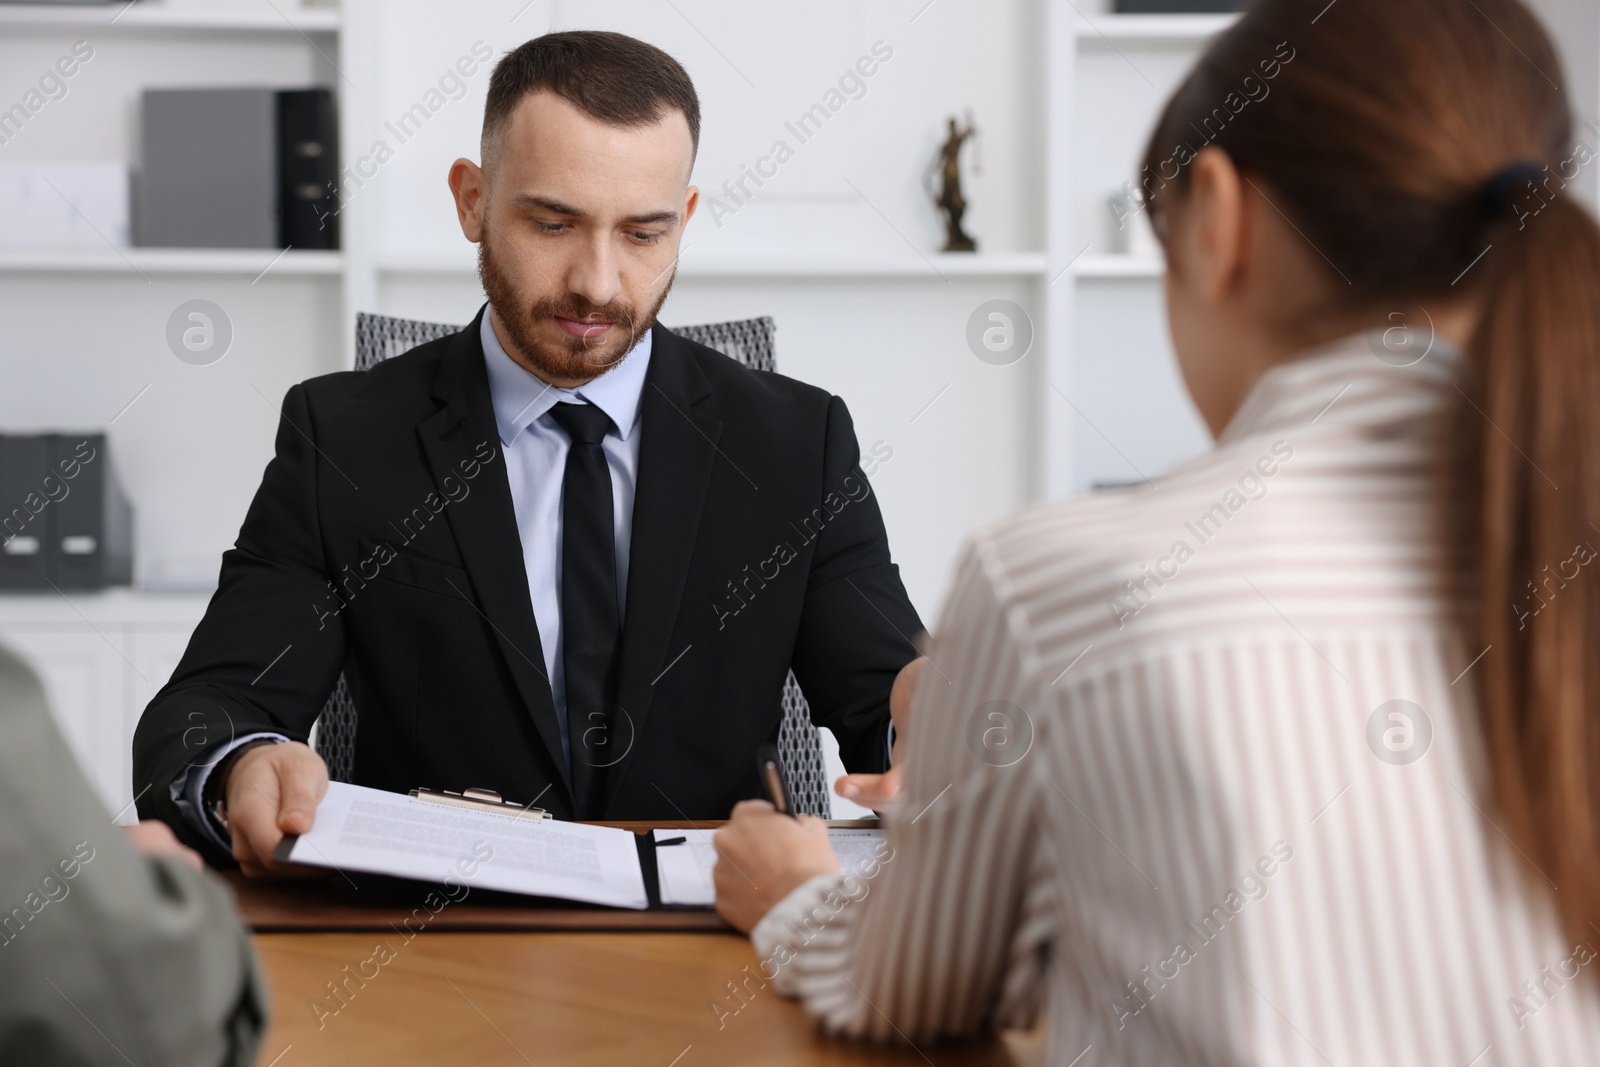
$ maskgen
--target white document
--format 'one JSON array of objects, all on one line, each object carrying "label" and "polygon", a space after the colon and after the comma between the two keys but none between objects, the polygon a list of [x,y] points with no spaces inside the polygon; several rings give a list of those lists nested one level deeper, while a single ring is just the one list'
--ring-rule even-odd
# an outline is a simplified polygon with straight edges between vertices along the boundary
[{"label": "white document", "polygon": [[860,873],[868,869],[873,863],[882,861],[886,850],[883,830],[878,828],[829,828],[829,838],[845,872]]},{"label": "white document", "polygon": [[[716,902],[711,873],[717,856],[711,842],[712,830],[672,830],[656,829],[654,833],[658,879],[662,904],[709,906]],[[662,841],[670,841],[683,838],[681,843],[663,846]]]},{"label": "white document", "polygon": [[[697,906],[712,906],[716,902],[712,871],[718,858],[711,840],[714,830],[682,830],[656,829],[654,833],[656,844],[656,859],[662,904]],[[829,836],[844,871],[860,873],[882,857],[883,830],[874,828],[829,828]],[[682,843],[663,846],[662,841],[670,841],[682,837]]]},{"label": "white document", "polygon": [[637,909],[647,908],[647,899],[633,831],[552,820],[531,820],[489,811],[477,811],[332,781],[317,811],[312,831],[296,839],[287,857],[292,862],[349,870],[469,886]]}]

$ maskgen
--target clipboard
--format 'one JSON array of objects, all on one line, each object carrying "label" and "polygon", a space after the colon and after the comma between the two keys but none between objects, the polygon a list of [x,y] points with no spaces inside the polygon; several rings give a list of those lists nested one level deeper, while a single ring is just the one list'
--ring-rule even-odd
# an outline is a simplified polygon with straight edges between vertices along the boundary
[{"label": "clipboard", "polygon": [[[656,858],[657,843],[651,830],[634,829],[635,841],[647,902],[646,911],[684,911],[715,912],[713,907],[699,905],[664,904],[661,899],[659,871]],[[426,886],[432,883],[411,879],[396,879],[389,876],[364,874],[357,872],[345,876],[357,889],[380,878],[386,882],[403,881]],[[290,864],[289,856],[299,838],[295,835],[285,835],[273,852],[273,861]],[[497,892],[493,890],[480,890],[480,892],[495,892],[498,896],[513,897],[520,896],[529,901],[552,902],[555,898]],[[561,901],[562,906],[581,906],[610,911],[628,911],[599,904],[581,904],[577,902]],[[538,818],[550,818],[546,813]]]},{"label": "clipboard", "polygon": [[[654,830],[716,829],[723,821],[609,821],[604,824],[633,831],[642,841],[639,858],[650,906],[641,911],[475,889],[465,901],[447,906],[431,918],[427,929],[484,932],[734,932],[711,907],[661,905]],[[437,885],[424,881],[356,874],[349,881],[335,872],[317,880],[249,878],[237,870],[220,872],[233,889],[237,906],[244,923],[255,933],[294,932],[394,932]],[[880,825],[874,820],[828,820],[829,828],[870,829]]]},{"label": "clipboard", "polygon": [[537,821],[552,818],[551,814],[544,809],[504,800],[498,792],[483,788],[466,788],[460,794],[447,790],[437,791],[422,787],[411,789],[408,795],[414,798],[444,805],[479,810],[487,810],[519,818]]}]

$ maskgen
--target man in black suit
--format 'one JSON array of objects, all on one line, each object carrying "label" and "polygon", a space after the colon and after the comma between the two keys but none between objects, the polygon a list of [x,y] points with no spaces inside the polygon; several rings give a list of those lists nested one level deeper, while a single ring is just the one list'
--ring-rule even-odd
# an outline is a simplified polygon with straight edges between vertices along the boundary
[{"label": "man in black suit", "polygon": [[285,399],[275,454],[221,573],[219,588],[172,679],[147,708],[134,741],[134,773],[141,814],[162,818],[215,861],[231,855],[251,874],[278,870],[270,854],[284,833],[308,829],[328,771],[304,740],[342,670],[359,711],[353,780],[382,789],[486,787],[564,818],[715,819],[758,791],[753,753],[778,733],[781,685],[792,666],[819,725],[831,728],[866,800],[888,791],[889,723],[908,692],[920,623],[899,580],[844,403],[822,390],[744,367],[655,323],[698,192],[688,182],[698,137],[698,103],[685,71],[661,51],[620,34],[548,34],[506,55],[491,77],[480,166],[458,159],[449,177],[464,235],[477,244],[488,303],[470,327],[358,373],[332,374],[294,386]]}]

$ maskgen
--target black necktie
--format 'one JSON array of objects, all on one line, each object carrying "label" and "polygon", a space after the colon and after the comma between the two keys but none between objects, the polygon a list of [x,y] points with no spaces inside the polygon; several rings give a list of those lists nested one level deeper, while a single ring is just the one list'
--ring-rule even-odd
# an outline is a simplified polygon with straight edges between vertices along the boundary
[{"label": "black necktie", "polygon": [[564,475],[562,517],[561,605],[567,725],[573,787],[578,819],[598,819],[603,811],[605,771],[615,761],[612,731],[617,651],[620,641],[612,486],[602,441],[612,422],[602,410],[590,404],[557,403],[550,413],[571,439]]}]

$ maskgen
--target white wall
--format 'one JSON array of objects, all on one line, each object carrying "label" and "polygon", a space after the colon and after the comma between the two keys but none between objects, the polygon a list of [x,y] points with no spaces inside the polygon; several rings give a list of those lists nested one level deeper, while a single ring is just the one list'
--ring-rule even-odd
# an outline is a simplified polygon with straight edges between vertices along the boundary
[{"label": "white wall", "polygon": [[[783,138],[796,154],[751,202],[717,225],[702,217],[689,242],[701,251],[907,250],[906,238],[926,252],[936,248],[944,235],[920,184],[950,115],[972,111],[982,131],[979,173],[969,175],[970,227],[987,251],[1035,250],[1042,189],[1037,142],[1039,53],[1036,4],[1023,0],[938,0],[912,21],[927,0],[822,0],[807,5],[750,5],[731,0],[587,0],[538,0],[521,12],[526,0],[481,0],[443,5],[427,0],[388,0],[373,49],[379,58],[382,102],[368,127],[372,139],[385,136],[380,123],[409,107],[446,68],[480,39],[499,53],[550,29],[610,29],[632,34],[668,50],[686,66],[702,99],[703,131],[694,179],[710,196]],[[487,72],[470,78],[470,94],[437,113],[421,135],[407,142],[382,176],[383,248],[436,250],[460,244],[452,213],[444,208],[444,172],[455,156],[475,157]],[[802,145],[784,126],[817,101],[879,40],[892,54],[817,136]]]},{"label": "white wall", "polygon": [[[1591,0],[1527,0],[1532,8],[1541,15],[1554,38],[1561,57],[1567,86],[1574,106],[1577,138],[1593,149],[1600,150],[1600,68],[1600,5]],[[1581,173],[1576,183],[1578,194],[1593,204],[1600,186],[1592,167]]]}]

